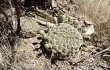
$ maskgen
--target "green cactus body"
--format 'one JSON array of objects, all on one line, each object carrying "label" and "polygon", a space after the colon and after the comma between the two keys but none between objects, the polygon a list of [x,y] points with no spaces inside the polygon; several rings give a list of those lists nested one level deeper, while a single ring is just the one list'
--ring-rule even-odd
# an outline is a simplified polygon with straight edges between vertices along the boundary
[{"label": "green cactus body", "polygon": [[60,26],[55,26],[51,27],[51,30],[50,28],[48,32],[49,33],[45,34],[51,38],[48,38],[48,41],[46,46],[49,46],[47,47],[55,50],[55,51],[61,54],[63,54],[68,55],[71,51],[72,53],[72,48],[77,48],[75,47],[79,48],[83,43],[83,38],[81,34],[77,29],[72,26],[71,25],[62,23],[63,24],[58,25]]},{"label": "green cactus body", "polygon": [[47,36],[46,41],[47,41],[45,45],[45,47],[48,51],[48,48],[55,51],[56,54],[59,53],[64,56],[69,55],[69,53],[73,53],[74,51],[72,50],[76,49],[76,51],[79,47],[80,49],[80,47],[83,43],[83,38],[82,33],[78,30],[79,28],[77,27],[81,24],[80,23],[75,21],[75,19],[69,16],[61,16],[59,21],[60,21],[62,22],[58,25],[52,24],[54,23],[49,23],[49,22],[47,23],[43,22],[45,23],[41,23],[43,21],[38,22],[40,23],[46,25],[48,28],[48,33],[42,33],[42,30],[41,33],[44,37],[45,35]]}]

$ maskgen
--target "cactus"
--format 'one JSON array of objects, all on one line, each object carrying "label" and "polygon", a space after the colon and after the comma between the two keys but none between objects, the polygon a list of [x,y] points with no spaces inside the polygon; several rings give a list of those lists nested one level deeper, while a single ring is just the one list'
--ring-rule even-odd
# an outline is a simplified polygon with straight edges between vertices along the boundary
[{"label": "cactus", "polygon": [[48,48],[50,51],[50,48],[52,52],[53,50],[55,55],[56,54],[58,53],[62,56],[64,56],[68,55],[73,52],[74,48],[75,49],[77,50],[79,47],[80,49],[80,47],[83,43],[83,37],[80,31],[78,31],[78,29],[73,26],[75,22],[72,23],[73,25],[65,23],[66,22],[63,22],[58,25],[48,22],[44,22],[44,21],[37,20],[38,23],[45,25],[48,27],[48,32],[46,33],[43,31],[39,31],[40,35],[41,33],[43,37],[46,41],[45,47],[48,51]]}]

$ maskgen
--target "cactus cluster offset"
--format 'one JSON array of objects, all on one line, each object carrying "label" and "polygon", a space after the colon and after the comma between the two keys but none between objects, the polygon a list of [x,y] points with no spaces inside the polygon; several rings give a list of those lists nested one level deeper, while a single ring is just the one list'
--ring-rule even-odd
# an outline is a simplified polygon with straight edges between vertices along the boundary
[{"label": "cactus cluster offset", "polygon": [[51,50],[52,52],[52,53],[56,54],[60,54],[62,56],[66,56],[70,54],[71,53],[75,52],[75,50],[77,50],[83,43],[83,37],[81,31],[79,31],[79,27],[80,23],[75,20],[74,18],[66,16],[67,17],[62,17],[61,15],[60,20],[61,18],[61,23],[60,23],[57,25],[53,23],[41,21],[42,20],[37,20],[38,22],[39,23],[47,26],[48,27],[48,31],[46,34],[44,31],[40,31],[40,34],[42,34],[44,39],[46,40],[46,44],[44,45],[47,50]]},{"label": "cactus cluster offset", "polygon": [[78,49],[83,43],[83,38],[80,32],[75,28],[69,24],[65,24],[63,23],[58,26],[55,26],[51,27],[46,35],[49,37],[47,38],[46,36],[47,40],[47,44],[46,42],[45,46],[47,49],[50,48],[56,52],[57,53],[59,53],[64,56],[69,54],[69,53],[73,52],[73,49]]}]

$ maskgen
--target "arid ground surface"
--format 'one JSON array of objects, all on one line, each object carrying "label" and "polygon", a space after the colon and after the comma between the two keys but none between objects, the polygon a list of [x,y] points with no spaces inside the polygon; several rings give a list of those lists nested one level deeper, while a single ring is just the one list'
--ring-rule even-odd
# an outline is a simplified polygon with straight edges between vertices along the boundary
[{"label": "arid ground surface", "polygon": [[[110,1],[108,0],[24,0],[0,0],[0,49],[0,70],[110,70],[110,21],[110,9],[109,11],[110,5]],[[46,34],[48,29],[45,25],[37,24],[35,19],[37,18],[37,19],[52,23],[55,22],[52,17],[57,16],[59,15],[68,15],[76,18],[79,20],[87,21],[91,21],[92,22],[94,26],[95,32],[89,36],[90,40],[87,40],[88,44],[86,48],[85,46],[80,47],[78,51],[75,51],[67,57],[63,59],[60,59],[59,56],[53,57],[52,56],[52,51],[48,51],[45,47],[44,49],[45,42],[46,43],[41,34],[37,33],[38,30],[42,30],[46,32]],[[20,26],[19,28],[19,24],[20,22]]]}]

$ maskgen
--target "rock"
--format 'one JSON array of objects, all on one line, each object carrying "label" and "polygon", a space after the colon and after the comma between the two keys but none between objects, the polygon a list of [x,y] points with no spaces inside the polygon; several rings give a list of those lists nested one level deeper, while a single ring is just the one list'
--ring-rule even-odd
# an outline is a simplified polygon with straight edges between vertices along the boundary
[{"label": "rock", "polygon": [[26,17],[21,17],[20,20],[21,30],[21,34],[22,32],[23,36],[30,37],[35,36],[37,34],[38,28],[38,23],[34,20],[35,18],[33,20],[33,17],[29,17],[25,16]]}]

